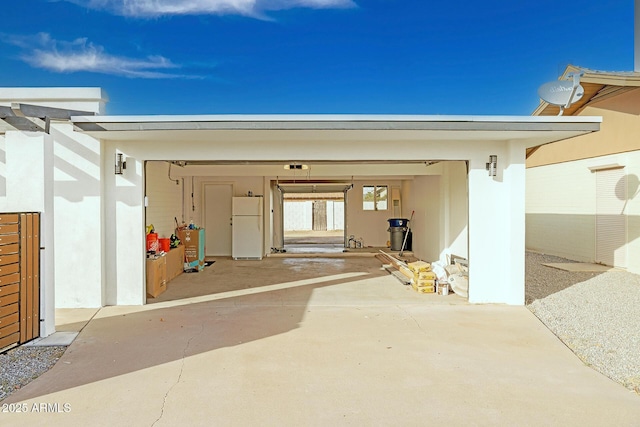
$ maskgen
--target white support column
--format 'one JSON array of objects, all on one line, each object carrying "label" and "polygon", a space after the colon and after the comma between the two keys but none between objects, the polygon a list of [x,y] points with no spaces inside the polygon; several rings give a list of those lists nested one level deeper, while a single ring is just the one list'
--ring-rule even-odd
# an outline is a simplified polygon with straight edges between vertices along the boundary
[{"label": "white support column", "polygon": [[41,271],[40,276],[41,286],[40,303],[41,309],[40,316],[41,322],[40,337],[46,337],[56,332],[55,325],[56,292],[55,273],[56,271],[55,266],[56,260],[54,247],[55,237],[54,208],[54,151],[53,138],[49,135],[43,135],[44,139],[44,148],[43,146],[45,171],[44,172],[44,184],[43,211],[41,215],[41,249]]},{"label": "white support column", "polygon": [[505,181],[508,185],[508,196],[510,200],[509,221],[510,244],[508,253],[509,257],[508,263],[510,267],[507,271],[511,274],[506,278],[508,286],[505,296],[507,304],[518,305],[523,305],[525,301],[525,239],[526,231],[525,222],[526,168],[525,164],[526,146],[521,142],[511,142],[508,146],[507,158],[509,165],[504,172]]},{"label": "white support column", "polygon": [[105,257],[107,286],[105,294],[107,305],[140,305],[146,302],[145,279],[145,217],[143,171],[143,163],[123,152],[126,162],[126,169],[122,175],[115,175],[114,171],[115,161],[115,153],[120,152],[115,145],[108,144],[104,151],[105,191],[104,215],[106,251]]},{"label": "white support column", "polygon": [[[483,157],[477,156],[470,161],[469,182],[469,256],[470,268],[469,301],[475,303],[504,303],[514,305],[523,305],[524,299],[524,146],[514,145],[507,150],[503,149],[488,153]],[[498,158],[497,176],[489,177],[484,164],[489,161],[489,154],[496,154]]]}]

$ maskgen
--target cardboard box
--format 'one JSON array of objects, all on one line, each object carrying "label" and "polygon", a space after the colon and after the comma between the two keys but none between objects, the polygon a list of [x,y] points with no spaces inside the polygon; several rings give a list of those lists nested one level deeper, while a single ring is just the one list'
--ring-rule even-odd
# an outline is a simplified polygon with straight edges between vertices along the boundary
[{"label": "cardboard box", "polygon": [[200,229],[194,230],[188,229],[178,231],[178,237],[184,247],[186,262],[188,264],[188,268],[194,268],[201,272],[205,266],[205,229]]},{"label": "cardboard box", "polygon": [[165,253],[166,260],[167,282],[171,282],[170,281],[184,272],[185,253],[185,249],[184,245],[179,245],[178,247],[172,248],[169,252]]},{"label": "cardboard box", "polygon": [[153,259],[147,259],[146,264],[146,289],[147,297],[155,298],[166,291],[167,278],[166,261],[166,256],[160,256],[159,258]]}]

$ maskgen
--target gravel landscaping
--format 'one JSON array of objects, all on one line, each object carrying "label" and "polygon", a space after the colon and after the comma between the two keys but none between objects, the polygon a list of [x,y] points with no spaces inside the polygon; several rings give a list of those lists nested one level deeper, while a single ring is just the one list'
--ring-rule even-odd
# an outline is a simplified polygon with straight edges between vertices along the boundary
[{"label": "gravel landscaping", "polygon": [[[528,308],[586,364],[615,381],[640,394],[640,276],[622,271],[614,271],[601,273],[587,272],[569,272],[541,265],[545,263],[564,263],[572,261],[553,256],[529,252],[526,255],[526,303]],[[63,346],[47,347],[28,347],[22,346],[0,355],[0,401],[51,368],[67,349]]]},{"label": "gravel landscaping", "polygon": [[7,397],[16,390],[24,386],[52,367],[62,355],[66,349],[66,346],[35,347],[25,346],[20,346],[0,355],[0,401]]},{"label": "gravel landscaping", "polygon": [[527,253],[526,269],[527,285],[526,293],[527,307],[586,364],[615,381],[640,394],[640,276],[622,271],[611,271],[602,273],[584,272],[568,272],[542,265],[542,263],[572,262],[566,259],[535,253]]}]

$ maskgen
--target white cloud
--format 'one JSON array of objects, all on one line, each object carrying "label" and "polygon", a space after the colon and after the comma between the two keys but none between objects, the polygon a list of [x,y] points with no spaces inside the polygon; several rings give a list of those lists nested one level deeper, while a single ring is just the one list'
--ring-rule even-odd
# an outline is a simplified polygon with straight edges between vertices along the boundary
[{"label": "white cloud", "polygon": [[105,52],[103,47],[92,43],[85,38],[79,38],[70,42],[54,40],[48,33],[41,33],[35,36],[4,36],[3,41],[22,48],[25,52],[21,56],[22,60],[34,67],[61,73],[86,72],[91,72],[137,78],[189,78],[190,76],[171,73],[164,70],[181,68],[163,56],[149,56],[143,59],[132,58],[112,55]]},{"label": "white cloud", "polygon": [[296,8],[347,8],[357,6],[353,0],[66,0],[91,9],[106,10],[117,15],[148,18],[171,15],[232,14],[257,17],[262,16],[263,12],[268,11]]}]

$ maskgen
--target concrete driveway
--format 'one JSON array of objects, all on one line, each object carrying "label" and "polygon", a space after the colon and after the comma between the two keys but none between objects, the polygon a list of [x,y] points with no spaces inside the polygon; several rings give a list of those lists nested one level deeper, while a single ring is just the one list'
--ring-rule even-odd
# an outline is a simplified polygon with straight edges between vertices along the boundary
[{"label": "concrete driveway", "polygon": [[[420,295],[379,269],[380,263],[372,258],[326,259],[280,258],[261,261],[220,261],[202,272],[179,276],[161,298],[143,307],[107,307],[99,310],[52,369],[4,401],[0,410],[23,409],[21,413],[0,412],[0,425],[254,426],[392,425],[397,426],[452,425],[636,425],[640,419],[640,397],[584,365],[524,307],[470,305],[457,296]],[[73,312],[65,312],[63,318],[72,319]]]}]

